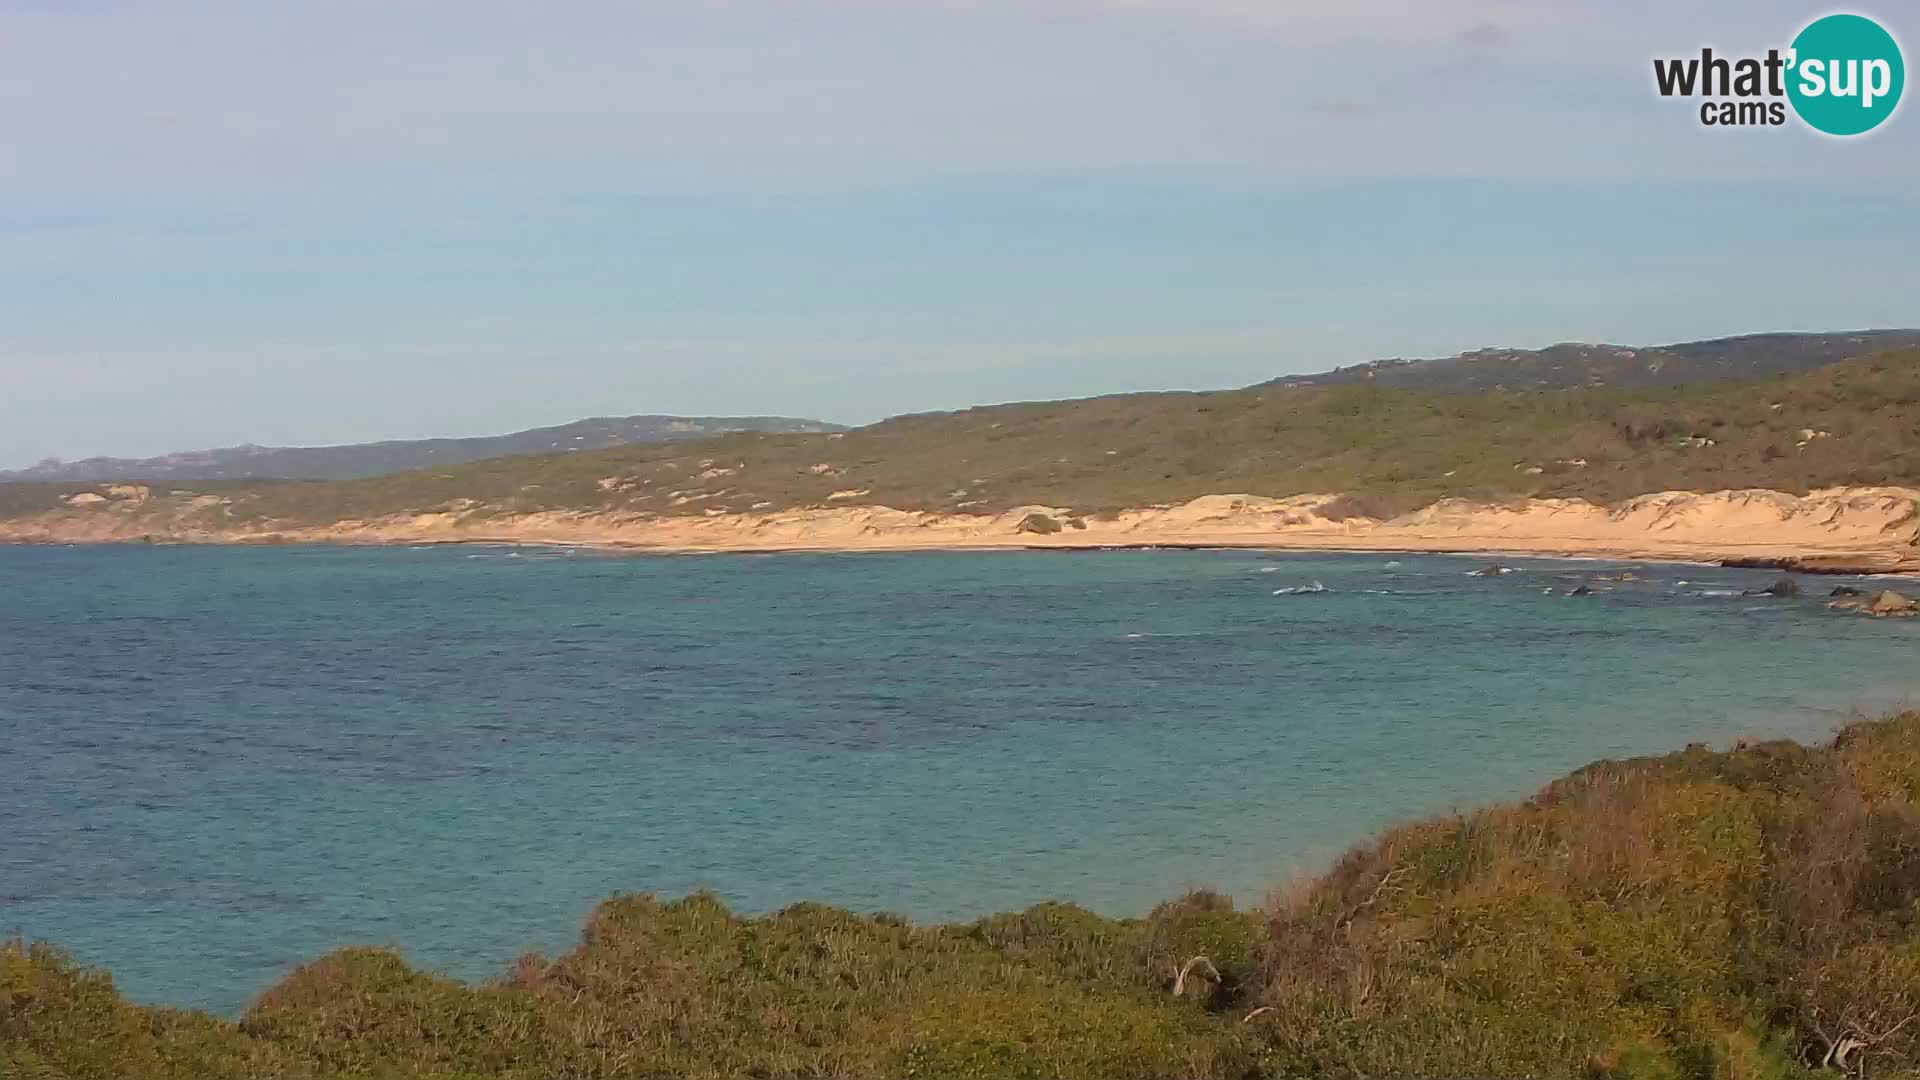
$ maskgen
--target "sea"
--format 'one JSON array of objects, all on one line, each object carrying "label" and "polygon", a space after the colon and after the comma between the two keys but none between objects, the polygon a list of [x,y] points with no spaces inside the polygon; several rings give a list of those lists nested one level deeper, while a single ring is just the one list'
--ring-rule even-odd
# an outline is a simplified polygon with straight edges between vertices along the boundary
[{"label": "sea", "polygon": [[1826,609],[1835,578],[1800,578],[1800,596],[1755,596],[1779,575],[1695,565],[1524,559],[1452,556],[1170,550],[665,556],[532,547],[53,547],[0,547],[0,927],[107,969],[132,1000],[234,1013],[295,966],[342,945],[390,945],[420,966],[470,981],[500,976],[521,951],[568,949],[595,902],[617,892],[713,892],[745,914],[810,900],[926,921],[964,920],[1057,898],[1120,917],[1201,886],[1252,904],[1396,821],[1522,797],[1585,762],[1751,738],[1824,739],[1846,721],[1903,706],[1920,690],[1920,620],[1876,620]]}]

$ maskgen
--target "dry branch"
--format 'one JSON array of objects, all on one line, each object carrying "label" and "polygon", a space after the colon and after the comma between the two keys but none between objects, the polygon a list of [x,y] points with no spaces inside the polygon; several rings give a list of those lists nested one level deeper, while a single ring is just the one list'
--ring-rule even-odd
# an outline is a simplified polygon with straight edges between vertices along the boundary
[{"label": "dry branch", "polygon": [[1198,965],[1202,968],[1201,974],[1218,983],[1223,979],[1217,969],[1205,955],[1196,955],[1187,961],[1179,971],[1173,984],[1172,993],[1175,997],[1183,996],[1187,978]]}]

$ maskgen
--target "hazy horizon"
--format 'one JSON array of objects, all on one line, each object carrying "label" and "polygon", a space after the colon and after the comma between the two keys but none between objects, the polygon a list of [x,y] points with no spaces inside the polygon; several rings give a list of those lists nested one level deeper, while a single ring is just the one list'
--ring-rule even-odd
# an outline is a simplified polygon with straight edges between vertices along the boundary
[{"label": "hazy horizon", "polygon": [[1770,331],[1916,326],[1915,273],[1899,242],[1920,220],[1920,154],[1908,116],[1858,140],[1827,139],[1800,127],[1715,131],[1653,91],[1649,57],[1777,46],[1824,8],[1785,3],[1525,5],[1508,0],[1271,4],[1248,0],[785,0],[586,0],[560,15],[503,1],[347,0],[324,11],[213,0],[0,0],[0,94],[31,105],[0,117],[0,469],[96,455],[136,457],[246,443],[287,446],[494,434],[612,414],[788,415],[856,425],[899,413],[1141,390],[1221,388],[1378,359],[1582,341],[1643,345]]}]

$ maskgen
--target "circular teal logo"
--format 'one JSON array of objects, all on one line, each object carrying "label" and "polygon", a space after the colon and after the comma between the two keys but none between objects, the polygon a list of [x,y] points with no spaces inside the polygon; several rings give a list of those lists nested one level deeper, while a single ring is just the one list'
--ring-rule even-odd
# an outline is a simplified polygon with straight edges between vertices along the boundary
[{"label": "circular teal logo", "polygon": [[1868,132],[1889,118],[1899,101],[1904,85],[1904,61],[1898,45],[1890,33],[1873,20],[1855,14],[1833,14],[1818,19],[1801,30],[1792,43],[1787,94],[1796,113],[1810,126],[1828,135],[1849,136]]}]

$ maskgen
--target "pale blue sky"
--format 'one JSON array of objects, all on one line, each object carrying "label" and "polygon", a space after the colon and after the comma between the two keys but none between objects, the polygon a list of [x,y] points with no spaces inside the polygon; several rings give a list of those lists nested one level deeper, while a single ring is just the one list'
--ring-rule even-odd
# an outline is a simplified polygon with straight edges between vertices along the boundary
[{"label": "pale blue sky", "polygon": [[1652,93],[1649,58],[1780,46],[1819,9],[1777,2],[1544,4],[1504,0],[1267,3],[1256,0],[592,0],[0,1],[0,468],[52,455],[139,454],[248,441],[281,445],[496,432],[599,413],[789,413],[856,423],[903,411],[1136,389],[1227,386],[1378,357],[1581,340],[1647,343],[1761,330],[1920,325],[1920,149],[1909,104],[1872,137],[1840,142],[1798,128],[1704,131],[1688,105]]}]

